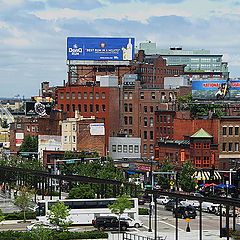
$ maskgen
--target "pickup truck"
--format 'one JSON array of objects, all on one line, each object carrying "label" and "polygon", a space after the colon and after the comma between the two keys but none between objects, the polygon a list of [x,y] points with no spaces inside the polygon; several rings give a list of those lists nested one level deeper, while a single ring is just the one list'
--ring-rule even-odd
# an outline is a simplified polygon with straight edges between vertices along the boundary
[{"label": "pickup truck", "polygon": [[[98,217],[92,221],[92,223],[94,227],[99,229],[100,231],[104,231],[106,229],[119,229],[119,221],[117,217],[111,216],[100,216],[102,217]],[[120,230],[126,231],[129,226],[128,222],[120,220]]]}]

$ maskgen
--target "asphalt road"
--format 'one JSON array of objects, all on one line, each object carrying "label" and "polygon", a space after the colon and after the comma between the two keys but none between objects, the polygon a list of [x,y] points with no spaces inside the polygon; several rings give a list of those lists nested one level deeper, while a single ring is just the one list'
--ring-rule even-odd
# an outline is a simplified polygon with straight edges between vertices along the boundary
[{"label": "asphalt road", "polygon": [[[171,211],[167,211],[165,210],[163,205],[158,205],[157,210],[158,231],[165,232],[174,231],[176,223],[176,219],[173,216]],[[210,213],[202,212],[202,224],[203,230],[219,230],[220,222],[220,217]],[[190,226],[191,230],[199,230],[199,212],[197,212],[197,216],[196,219],[190,219]],[[178,223],[179,231],[186,231],[187,223],[186,224],[186,219],[178,219]],[[148,229],[149,225],[149,216],[144,215],[146,216],[140,216],[140,219],[143,221],[145,228],[144,230]],[[154,217],[152,217],[152,229],[154,226]],[[223,217],[223,225],[221,226],[225,227],[225,217]],[[230,228],[232,225],[232,216],[230,219]],[[142,207],[147,208],[148,208],[148,204],[146,204]]]}]

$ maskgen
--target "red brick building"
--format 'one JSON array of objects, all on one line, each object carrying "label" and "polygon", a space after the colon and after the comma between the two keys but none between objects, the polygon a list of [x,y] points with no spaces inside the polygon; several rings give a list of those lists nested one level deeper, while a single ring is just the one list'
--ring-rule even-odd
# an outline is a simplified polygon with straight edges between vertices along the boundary
[{"label": "red brick building", "polygon": [[106,147],[108,150],[108,136],[116,136],[119,131],[120,108],[119,91],[119,87],[98,87],[94,86],[90,87],[73,85],[74,86],[69,86],[57,87],[57,93],[58,91],[57,100],[57,108],[67,115],[65,116],[69,118],[75,116],[75,111],[76,111],[85,118],[89,118],[94,115],[96,119],[104,119],[105,129],[105,137]]}]

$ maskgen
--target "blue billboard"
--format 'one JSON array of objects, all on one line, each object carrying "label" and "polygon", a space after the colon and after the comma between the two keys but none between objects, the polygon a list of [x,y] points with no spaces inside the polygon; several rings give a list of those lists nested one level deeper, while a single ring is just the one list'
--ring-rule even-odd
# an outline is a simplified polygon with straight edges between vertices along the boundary
[{"label": "blue billboard", "polygon": [[222,80],[193,80],[192,83],[192,98],[195,100],[224,100],[239,101],[240,99],[240,80],[233,80],[227,79],[229,80],[224,80],[220,79]]},{"label": "blue billboard", "polygon": [[128,61],[134,59],[134,38],[104,38],[82,37],[67,37],[67,60],[101,60],[120,61],[124,60]]}]

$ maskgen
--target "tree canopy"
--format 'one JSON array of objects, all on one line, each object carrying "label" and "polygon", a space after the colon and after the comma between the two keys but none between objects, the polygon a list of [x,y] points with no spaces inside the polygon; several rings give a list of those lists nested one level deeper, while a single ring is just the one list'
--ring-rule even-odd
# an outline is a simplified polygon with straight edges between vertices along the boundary
[{"label": "tree canopy", "polygon": [[31,136],[28,134],[26,135],[25,135],[23,143],[21,144],[18,150],[20,152],[38,152],[38,136]]}]

